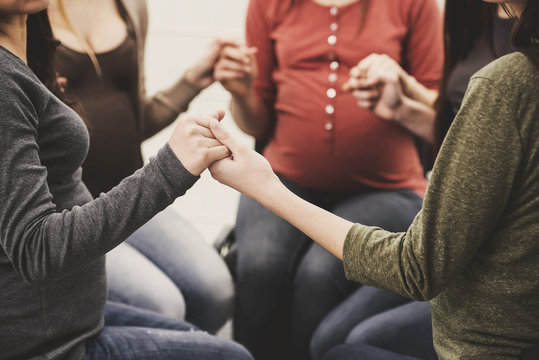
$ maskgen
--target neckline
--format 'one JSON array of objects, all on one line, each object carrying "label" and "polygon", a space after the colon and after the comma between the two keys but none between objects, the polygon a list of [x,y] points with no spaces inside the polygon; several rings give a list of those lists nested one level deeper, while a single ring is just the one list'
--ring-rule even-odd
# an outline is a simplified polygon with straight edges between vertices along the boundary
[{"label": "neckline", "polygon": [[14,60],[20,64],[27,68],[29,68],[28,64],[24,62],[25,61],[6,48],[4,46],[0,45],[0,49],[1,49],[13,60]]},{"label": "neckline", "polygon": [[[105,56],[114,52],[122,48],[128,41],[131,37],[131,35],[129,31],[128,31],[126,35],[122,41],[117,45],[110,49],[101,52],[95,53],[96,58],[97,57],[101,56]],[[72,53],[82,56],[86,56],[89,55],[85,52],[77,50],[69,46],[62,42],[60,42],[60,46],[65,49]]]},{"label": "neckline", "polygon": [[361,2],[361,0],[359,0],[353,1],[347,4],[341,5],[324,5],[319,3],[314,0],[307,0],[311,3],[317,6],[318,7],[326,9],[336,8],[340,10],[341,9],[345,9]]}]

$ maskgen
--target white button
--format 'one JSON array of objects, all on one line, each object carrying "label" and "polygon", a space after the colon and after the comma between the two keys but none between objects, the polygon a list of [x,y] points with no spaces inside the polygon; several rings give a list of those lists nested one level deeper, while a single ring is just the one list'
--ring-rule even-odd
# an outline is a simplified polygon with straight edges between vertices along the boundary
[{"label": "white button", "polygon": [[338,8],[334,6],[330,8],[330,14],[334,16],[336,16],[338,13]]},{"label": "white button", "polygon": [[337,36],[335,35],[330,35],[327,40],[328,44],[331,45],[335,45],[337,41]]},{"label": "white button", "polygon": [[330,73],[328,77],[328,80],[333,83],[337,81],[337,74],[333,73]]},{"label": "white button", "polygon": [[333,71],[337,70],[339,68],[339,64],[338,61],[332,61],[330,64],[330,69]]},{"label": "white button", "polygon": [[338,24],[336,23],[331,23],[330,26],[330,30],[334,32],[337,31],[338,28]]},{"label": "white button", "polygon": [[335,98],[336,94],[336,90],[333,88],[329,88],[326,93],[329,99],[330,98]]},{"label": "white button", "polygon": [[333,106],[331,105],[326,105],[325,110],[327,114],[333,114],[335,110]]},{"label": "white button", "polygon": [[333,129],[333,124],[330,122],[326,122],[324,126],[325,130],[330,131]]}]

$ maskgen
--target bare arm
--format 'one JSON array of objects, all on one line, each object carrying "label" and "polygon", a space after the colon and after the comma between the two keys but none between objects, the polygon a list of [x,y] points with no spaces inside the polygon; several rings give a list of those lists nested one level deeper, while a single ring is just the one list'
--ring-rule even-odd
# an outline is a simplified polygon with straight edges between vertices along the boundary
[{"label": "bare arm", "polygon": [[351,77],[344,85],[344,90],[352,91],[358,102],[358,106],[369,109],[382,119],[395,122],[409,131],[431,143],[434,141],[434,123],[436,114],[433,108],[438,92],[425,87],[412,76],[408,74],[392,59],[388,55],[372,54],[359,62],[350,72]]},{"label": "bare arm", "polygon": [[238,142],[217,122],[211,122],[211,129],[217,139],[231,150],[234,156],[213,164],[210,168],[212,176],[219,181],[240,191],[259,202],[264,206],[296,227],[336,256],[342,260],[344,243],[347,234],[353,224],[300,198],[285,187],[271,169],[271,167],[265,158],[248,147]]}]

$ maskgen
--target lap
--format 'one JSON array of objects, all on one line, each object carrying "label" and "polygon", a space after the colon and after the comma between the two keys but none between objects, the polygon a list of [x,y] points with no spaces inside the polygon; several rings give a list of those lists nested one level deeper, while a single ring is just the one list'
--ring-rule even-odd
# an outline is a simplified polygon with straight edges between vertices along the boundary
[{"label": "lap", "polygon": [[109,299],[151,310],[177,318],[183,318],[185,314],[185,303],[183,295],[178,288],[164,272],[135,248],[124,242],[108,253],[106,257],[107,275],[107,280],[109,292]]},{"label": "lap", "polygon": [[186,322],[168,317],[149,311],[122,304],[111,302],[107,302],[105,309],[105,325],[101,332],[86,342],[86,360],[103,360],[107,359],[122,360],[136,360],[140,359],[149,360],[175,360],[206,359],[210,360],[225,359],[252,360],[250,354],[240,345],[233,342],[210,335],[206,332],[200,331],[194,326]]},{"label": "lap", "polygon": [[98,335],[86,341],[86,360],[103,360],[107,359],[122,360],[180,360],[203,359],[212,360],[223,359],[252,359],[248,352],[240,345],[227,340],[216,337],[200,331],[182,331],[129,326],[106,326]]}]

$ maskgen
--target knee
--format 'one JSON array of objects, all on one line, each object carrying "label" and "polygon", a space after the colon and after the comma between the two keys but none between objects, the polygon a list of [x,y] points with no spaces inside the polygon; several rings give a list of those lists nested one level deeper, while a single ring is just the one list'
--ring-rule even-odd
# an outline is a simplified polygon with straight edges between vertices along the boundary
[{"label": "knee", "polygon": [[186,313],[186,305],[185,300],[182,294],[178,291],[170,292],[172,291],[165,292],[159,296],[155,296],[147,300],[143,307],[161,314],[167,316],[177,319],[185,319]]},{"label": "knee", "polygon": [[344,344],[345,345],[340,345],[335,347],[330,350],[323,356],[322,360],[345,360],[349,359],[360,360],[356,356],[352,350],[350,345]]}]

